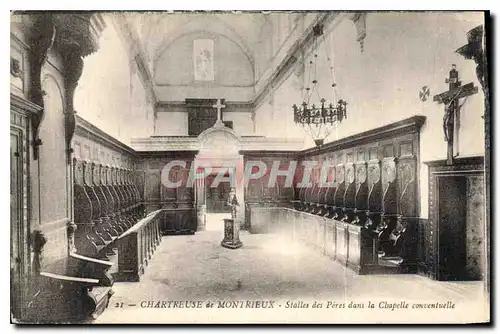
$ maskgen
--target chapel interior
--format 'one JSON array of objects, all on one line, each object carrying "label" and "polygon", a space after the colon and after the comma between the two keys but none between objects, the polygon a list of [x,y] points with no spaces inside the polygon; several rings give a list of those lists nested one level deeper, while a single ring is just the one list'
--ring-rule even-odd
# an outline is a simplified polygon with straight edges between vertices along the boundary
[{"label": "chapel interior", "polygon": [[[489,148],[490,116],[485,12],[268,12],[15,12],[11,13],[10,54],[10,230],[11,320],[19,323],[62,322],[76,323],[171,322],[179,310],[161,310],[151,305],[163,300],[305,300],[315,298],[343,301],[369,296],[391,298],[433,296],[445,300],[489,302]],[[243,168],[253,161],[268,168],[262,176],[230,184],[228,174],[246,177]],[[222,314],[198,310],[199,321],[211,321]],[[287,187],[287,170],[296,162],[298,166]],[[301,177],[310,172],[310,187],[300,187]],[[269,185],[273,164],[277,166],[276,184]],[[321,183],[325,163],[331,167],[324,174],[329,187]],[[270,322],[287,319],[278,311]],[[210,186],[219,175],[226,178],[216,186]],[[297,312],[294,321],[309,322]],[[193,170],[205,176],[191,180]],[[318,163],[308,170],[307,162]]]}]

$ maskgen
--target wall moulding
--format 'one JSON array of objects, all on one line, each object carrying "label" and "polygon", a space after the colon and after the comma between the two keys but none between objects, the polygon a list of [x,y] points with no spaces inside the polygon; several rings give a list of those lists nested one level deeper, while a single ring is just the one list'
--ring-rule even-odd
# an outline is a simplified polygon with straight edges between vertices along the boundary
[{"label": "wall moulding", "polygon": [[[132,140],[132,147],[137,153],[148,152],[164,152],[187,151],[198,151],[200,148],[198,138],[194,136],[156,136],[158,137],[142,138],[137,138]],[[240,136],[240,152],[265,151],[286,151],[299,153],[303,149],[304,143],[302,139],[270,138],[255,136]]]},{"label": "wall moulding", "polygon": [[[168,101],[160,102],[156,103],[155,108],[156,112],[187,112],[187,105],[185,101]],[[225,108],[223,110],[224,113],[231,112],[247,112],[251,113],[253,109],[253,105],[252,102],[238,102],[224,101]],[[212,105],[207,106],[201,105],[198,107],[212,107]]]},{"label": "wall moulding", "polygon": [[19,112],[25,114],[29,117],[31,115],[38,115],[38,117],[42,117],[38,114],[42,113],[43,107],[39,105],[29,101],[23,98],[11,93],[10,96],[10,101],[11,109],[17,112]]},{"label": "wall moulding", "polygon": [[484,156],[473,156],[469,157],[456,157],[456,160],[453,165],[446,165],[446,159],[442,159],[421,162],[431,168],[439,168],[434,172],[439,173],[455,172],[460,170],[471,171],[484,171],[484,163],[485,159]]},{"label": "wall moulding", "polygon": [[376,141],[378,141],[405,134],[409,134],[419,132],[426,119],[426,116],[415,116],[375,129],[367,131],[351,136],[332,142],[326,144],[318,148],[313,148],[307,149],[301,152],[301,155],[308,156],[320,154],[366,144]]},{"label": "wall moulding", "polygon": [[125,144],[119,141],[106,133],[89,122],[76,115],[76,122],[75,133],[81,137],[90,139],[102,145],[111,149],[116,150],[120,152],[124,152],[134,158],[136,157],[136,151],[131,148]]}]

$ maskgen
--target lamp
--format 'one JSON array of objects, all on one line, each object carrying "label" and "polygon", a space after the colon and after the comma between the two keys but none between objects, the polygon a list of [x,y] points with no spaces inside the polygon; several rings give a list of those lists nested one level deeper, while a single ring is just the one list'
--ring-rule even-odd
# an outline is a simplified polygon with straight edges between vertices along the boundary
[{"label": "lamp", "polygon": [[[317,25],[313,27],[313,57],[309,62],[309,66],[307,75],[308,81],[305,89],[306,91],[303,102],[297,106],[297,104],[293,104],[294,118],[294,122],[301,125],[304,129],[311,136],[318,147],[322,146],[324,141],[331,133],[334,128],[347,117],[347,102],[342,99],[338,99],[334,74],[333,67],[330,63],[331,59],[328,54],[327,45],[327,41],[324,36],[322,25]],[[319,62],[318,51],[318,39],[323,36],[323,45],[325,49],[326,59],[328,63],[331,75],[332,99],[328,100],[321,96],[318,91],[317,66]]]}]

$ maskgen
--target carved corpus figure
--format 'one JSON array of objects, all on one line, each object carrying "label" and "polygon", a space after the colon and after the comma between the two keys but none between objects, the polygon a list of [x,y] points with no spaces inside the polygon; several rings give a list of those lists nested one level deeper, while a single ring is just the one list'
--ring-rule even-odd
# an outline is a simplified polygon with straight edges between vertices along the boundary
[{"label": "carved corpus figure", "polygon": [[445,104],[445,112],[443,120],[443,124],[444,138],[448,145],[447,158],[447,164],[452,166],[454,155],[454,147],[455,118],[457,117],[461,107],[459,104],[459,98],[465,98],[478,92],[478,88],[472,83],[467,84],[462,86],[459,77],[455,64],[453,64],[449,74],[449,78],[446,79],[446,83],[449,83],[449,90],[440,94],[434,96],[433,100],[436,102]]}]

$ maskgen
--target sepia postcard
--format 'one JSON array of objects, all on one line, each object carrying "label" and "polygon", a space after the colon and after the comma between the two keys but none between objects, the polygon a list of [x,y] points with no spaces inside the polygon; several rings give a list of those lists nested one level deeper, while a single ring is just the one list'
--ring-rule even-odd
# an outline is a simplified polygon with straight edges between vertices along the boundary
[{"label": "sepia postcard", "polygon": [[465,324],[490,322],[490,132],[489,51],[490,12],[486,11],[11,11],[10,20],[10,297],[11,324]]}]

